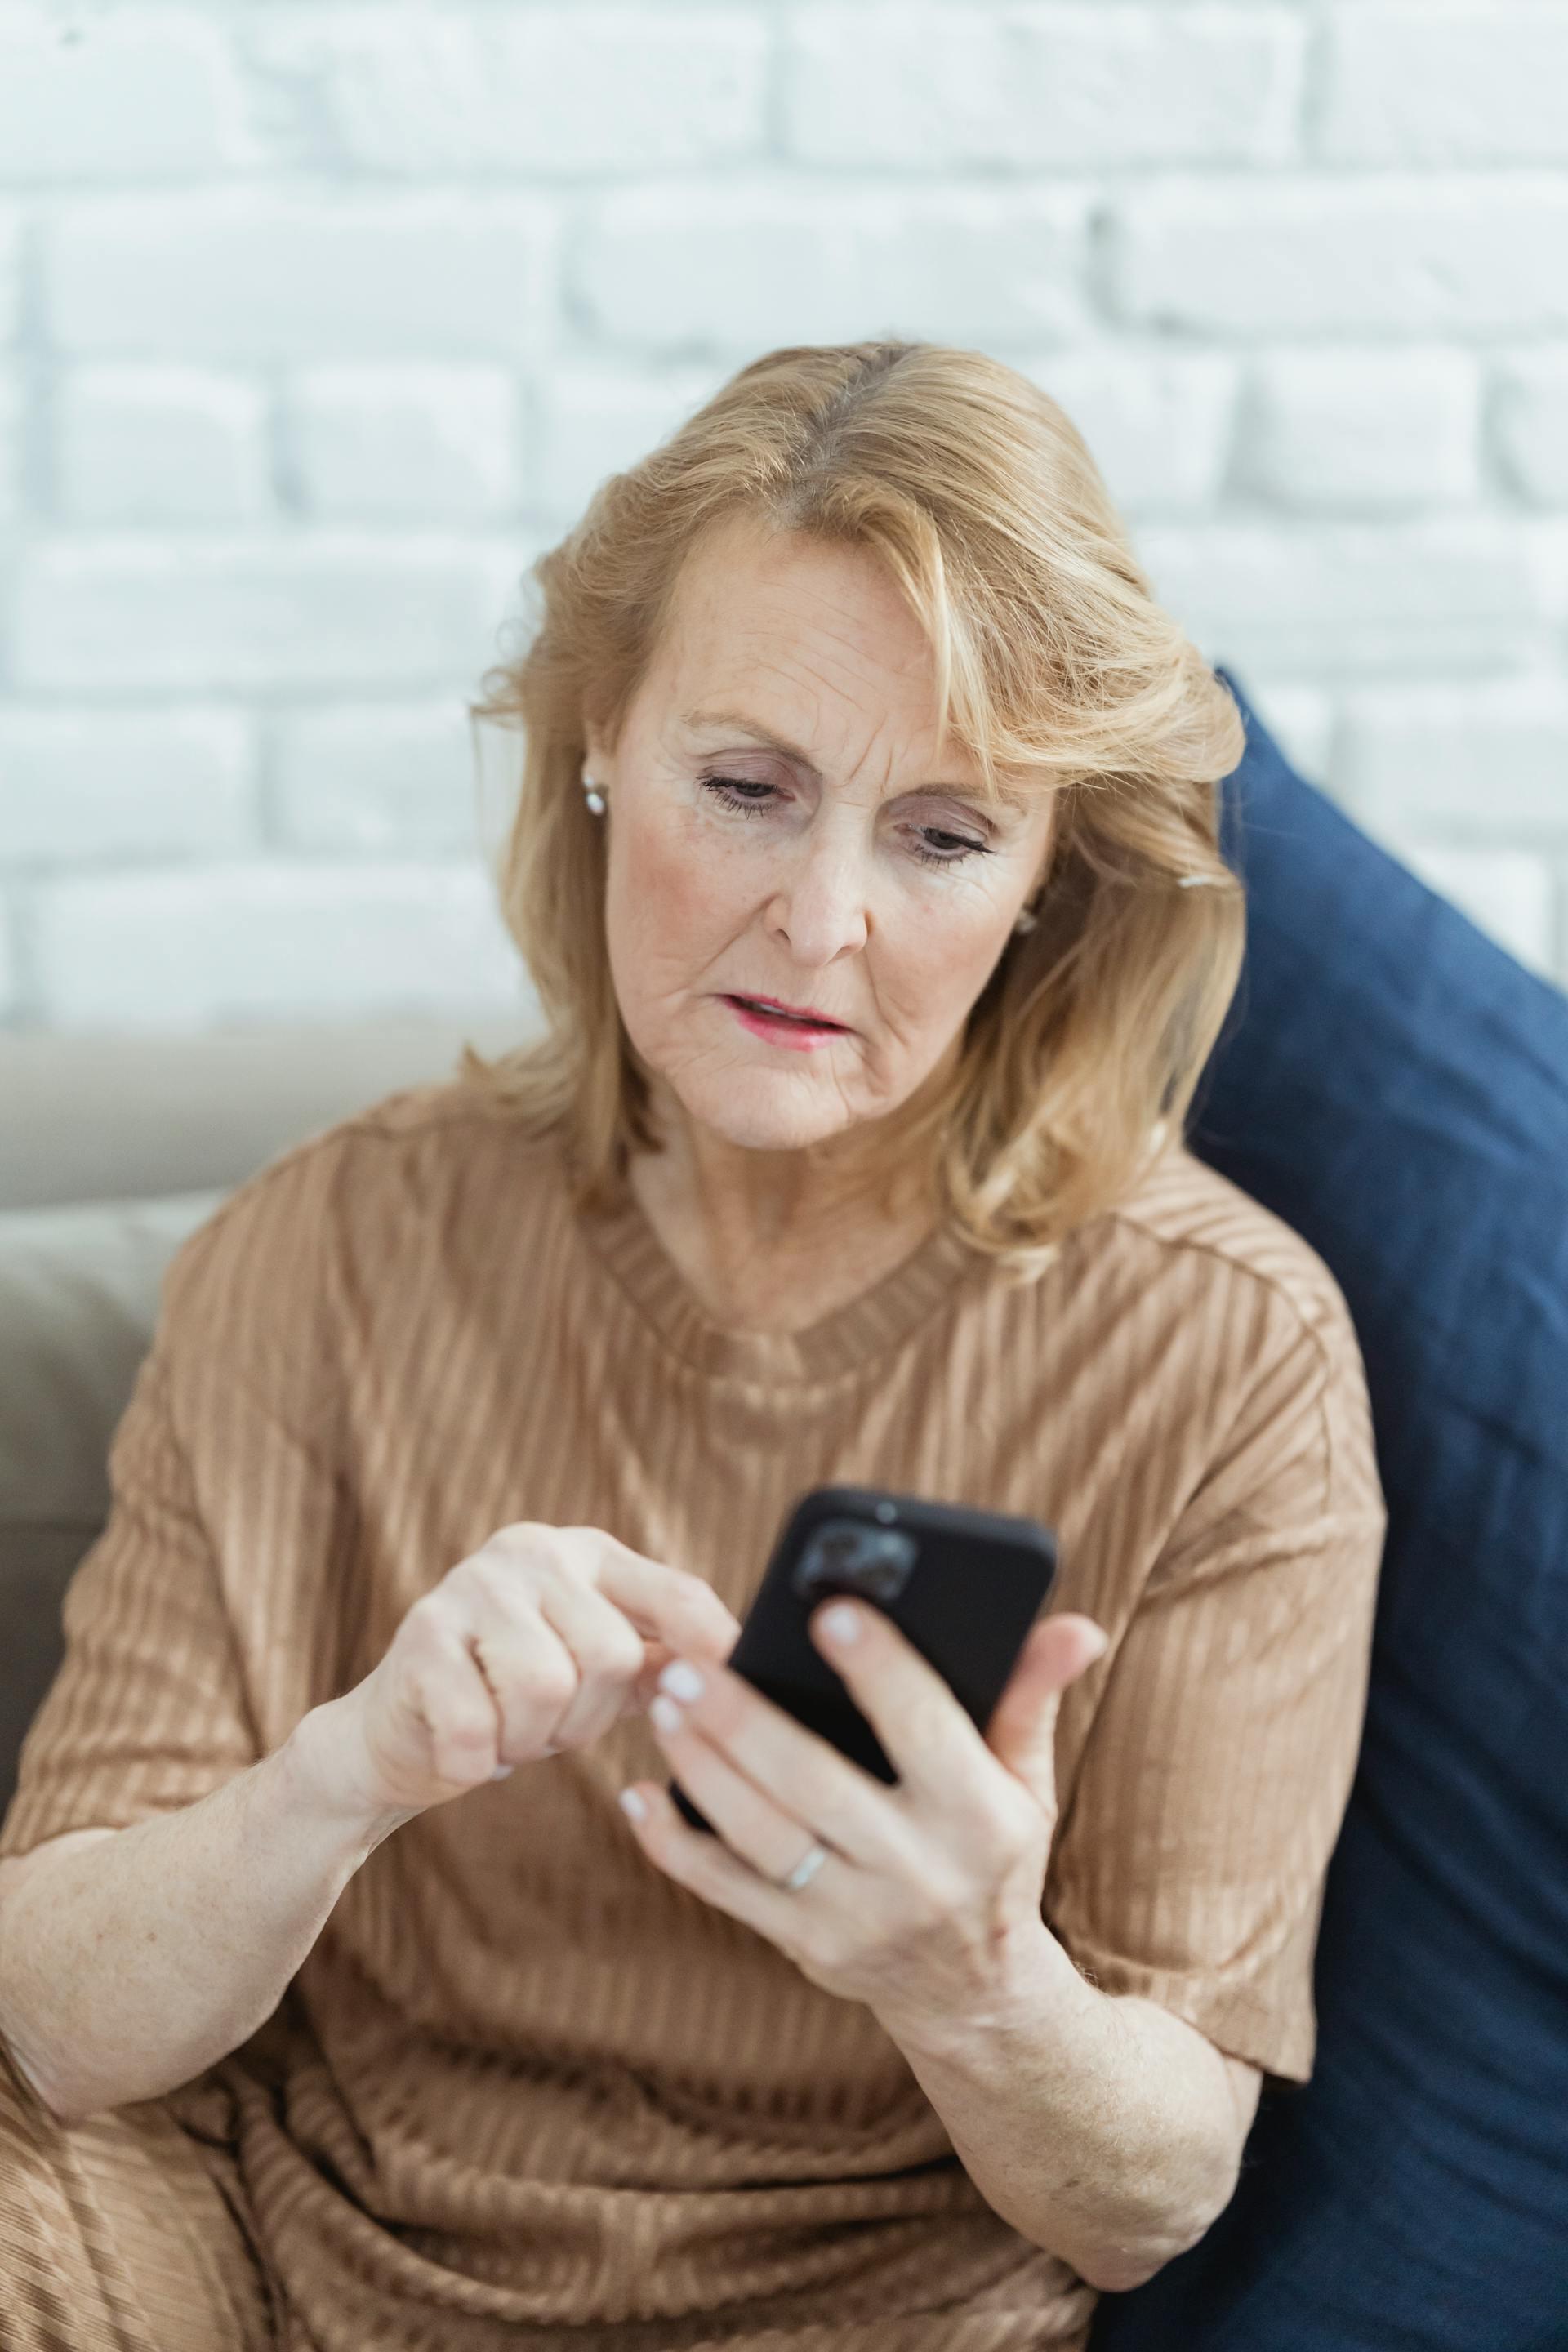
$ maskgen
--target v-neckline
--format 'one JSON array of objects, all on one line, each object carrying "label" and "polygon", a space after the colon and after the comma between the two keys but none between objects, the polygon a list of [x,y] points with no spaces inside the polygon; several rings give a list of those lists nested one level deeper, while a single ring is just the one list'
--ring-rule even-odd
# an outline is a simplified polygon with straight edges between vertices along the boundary
[{"label": "v-neckline", "polygon": [[584,1235],[641,1316],[681,1360],[711,1377],[769,1382],[815,1382],[849,1371],[900,1341],[932,1311],[978,1264],[976,1255],[950,1223],[939,1223],[910,1252],[862,1291],[797,1332],[752,1332],[723,1326],[710,1315],[663,1242],[630,1183],[623,1181],[614,1207],[577,1220]]}]

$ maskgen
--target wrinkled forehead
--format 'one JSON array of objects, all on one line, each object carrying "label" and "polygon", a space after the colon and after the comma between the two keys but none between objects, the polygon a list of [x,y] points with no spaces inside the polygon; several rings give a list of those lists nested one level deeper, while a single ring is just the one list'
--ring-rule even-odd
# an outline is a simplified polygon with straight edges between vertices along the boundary
[{"label": "wrinkled forehead", "polygon": [[[923,629],[882,560],[871,550],[777,530],[766,532],[749,521],[712,535],[689,555],[676,583],[661,640],[643,684],[664,721],[686,730],[748,733],[806,766],[830,761],[873,733],[902,761],[931,762],[938,757],[939,715],[935,656]],[[951,728],[939,760],[945,781],[979,790],[981,771]]]}]

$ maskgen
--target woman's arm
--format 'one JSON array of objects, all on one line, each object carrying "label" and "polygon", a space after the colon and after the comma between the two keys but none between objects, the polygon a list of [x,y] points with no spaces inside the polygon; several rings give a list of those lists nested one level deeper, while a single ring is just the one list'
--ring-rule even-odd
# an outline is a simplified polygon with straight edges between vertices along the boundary
[{"label": "woman's arm", "polygon": [[[675,1662],[663,1684],[679,1703],[652,1712],[667,1762],[719,1835],[689,1830],[658,1783],[640,1780],[623,1792],[645,1850],[674,1879],[767,1937],[824,1990],[864,2001],[902,2053],[978,2189],[1001,2216],[1101,2290],[1127,2290],[1201,2239],[1234,2192],[1258,2084],[1183,2018],[1142,1994],[1101,1994],[1043,1918],[1040,1895],[1056,1821],[1055,1738],[1060,1694],[1106,1648],[1103,1628],[1076,1613],[1052,1613],[1034,1626],[984,1736],[930,1664],[879,1609],[840,1598],[813,1612],[811,1630],[881,1741],[900,1777],[884,1787],[734,1673]],[[816,1840],[825,1853],[799,1891],[785,1876]]]},{"label": "woman's arm", "polygon": [[899,2032],[900,2047],[947,2130],[963,2167],[993,2208],[1024,2235],[1070,2263],[1089,2284],[1110,2293],[1130,2290],[1202,2238],[1234,2193],[1261,2081],[1258,2070],[1225,2055],[1186,2022],[1142,1997],[1102,1995],[1079,1974],[1054,1938],[1043,1933],[1037,1963],[1009,2015],[960,2021],[941,2038]]},{"label": "woman's arm", "polygon": [[409,1607],[383,1661],[353,1689],[309,1711],[279,1748],[190,1805],[90,1839],[80,1832],[0,1864],[0,2037],[41,2101],[68,2125],[100,2109],[163,2095],[233,2050],[268,2017],[312,1948],[343,1886],[377,1845],[402,1822],[541,1757],[594,1743],[625,1713],[646,1705],[652,1675],[678,1643],[716,1661],[740,1631],[732,1613],[699,1575],[645,1558],[602,1529],[521,1522],[503,1528]]},{"label": "woman's arm", "polygon": [[372,1812],[346,1799],[330,1756],[337,1699],[306,1716],[280,1748],[195,1803],[114,1832],[74,1832],[0,1864],[0,2037],[43,2104],[64,2124],[128,2102],[161,2095],[234,2049],[271,2014],[355,1869],[407,1813]]}]

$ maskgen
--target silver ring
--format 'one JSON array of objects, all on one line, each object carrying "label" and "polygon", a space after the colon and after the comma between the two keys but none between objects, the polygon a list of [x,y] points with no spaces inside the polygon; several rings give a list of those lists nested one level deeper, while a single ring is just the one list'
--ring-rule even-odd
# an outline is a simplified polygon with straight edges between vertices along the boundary
[{"label": "silver ring", "polygon": [[799,1863],[788,1876],[775,1883],[785,1891],[797,1891],[808,1884],[828,1857],[829,1848],[815,1840]]}]

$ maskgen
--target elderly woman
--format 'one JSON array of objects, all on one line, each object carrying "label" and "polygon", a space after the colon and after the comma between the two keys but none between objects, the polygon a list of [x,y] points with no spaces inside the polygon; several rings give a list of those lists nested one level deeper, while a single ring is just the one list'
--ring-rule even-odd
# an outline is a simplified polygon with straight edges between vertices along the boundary
[{"label": "elderly woman", "polygon": [[[1242,747],[1235,702],[1151,593],[1079,435],[1038,388],[976,352],[890,342],[779,351],[743,369],[538,562],[539,623],[482,708],[524,728],[527,764],[501,885],[548,1019],[542,1039],[377,1103],[273,1160],[183,1244],[112,1454],[112,1514],[68,1592],[67,1659],[31,1734],[0,1847],[0,2214],[7,2350],[440,2352],[995,2352],[1083,2345],[1098,2292],[1129,2288],[1202,2235],[1231,2195],[1262,2077],[1309,2079],[1318,1908],[1360,1741],[1384,1519],[1360,1356],[1341,1292],[1303,1241],[1187,1152],[1181,1126],[1239,977],[1245,905],[1216,848],[1216,791]],[[898,1768],[875,1781],[723,1664],[789,1504],[842,1480],[1032,1515],[1058,1532],[1060,1583],[984,1730],[874,1606],[830,1601],[811,1626]],[[667,1794],[676,1777],[719,1832],[689,1828]]]}]

